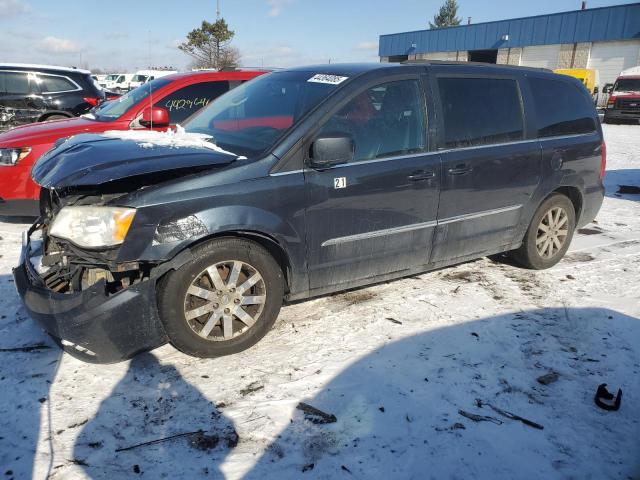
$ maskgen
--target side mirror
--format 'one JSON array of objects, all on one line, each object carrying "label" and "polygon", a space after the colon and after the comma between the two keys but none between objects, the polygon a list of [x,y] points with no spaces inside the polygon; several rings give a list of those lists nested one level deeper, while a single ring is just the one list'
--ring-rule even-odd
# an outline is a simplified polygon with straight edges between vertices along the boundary
[{"label": "side mirror", "polygon": [[167,110],[161,107],[146,107],[143,111],[142,116],[140,120],[141,125],[147,128],[156,127],[160,128],[164,127],[168,127],[170,124],[169,114]]},{"label": "side mirror", "polygon": [[315,168],[327,168],[333,165],[347,163],[353,160],[355,151],[355,147],[353,139],[349,136],[337,134],[335,135],[327,135],[316,139],[311,146],[310,153],[311,166]]}]

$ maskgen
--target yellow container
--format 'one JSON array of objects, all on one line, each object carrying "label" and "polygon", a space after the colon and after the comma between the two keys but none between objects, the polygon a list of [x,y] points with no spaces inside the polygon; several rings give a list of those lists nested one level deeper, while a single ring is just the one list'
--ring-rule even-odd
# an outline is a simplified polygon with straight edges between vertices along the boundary
[{"label": "yellow container", "polygon": [[598,86],[598,74],[597,70],[593,69],[555,69],[554,73],[566,75],[576,78],[581,81],[592,95],[596,95],[598,92],[597,88]]}]

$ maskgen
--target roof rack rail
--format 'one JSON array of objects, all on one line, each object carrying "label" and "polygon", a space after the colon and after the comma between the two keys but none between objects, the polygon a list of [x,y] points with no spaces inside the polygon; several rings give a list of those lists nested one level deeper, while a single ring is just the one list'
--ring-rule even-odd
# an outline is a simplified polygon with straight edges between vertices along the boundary
[{"label": "roof rack rail", "polygon": [[87,74],[92,72],[85,69],[75,67],[70,67],[51,65],[34,64],[20,63],[0,63],[0,67],[5,68],[18,68],[38,70],[55,70],[71,72],[78,72]]},{"label": "roof rack rail", "polygon": [[500,64],[481,62],[464,61],[446,60],[436,60],[416,59],[414,60],[405,60],[399,63],[406,65],[459,65],[482,66],[486,66],[500,68],[510,68],[531,70],[535,71],[552,72],[552,70],[546,68]]}]

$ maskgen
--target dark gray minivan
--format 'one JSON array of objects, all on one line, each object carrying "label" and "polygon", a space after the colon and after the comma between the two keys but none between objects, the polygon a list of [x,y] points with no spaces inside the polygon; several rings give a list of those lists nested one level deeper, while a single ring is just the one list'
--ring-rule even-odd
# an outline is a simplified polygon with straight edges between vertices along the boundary
[{"label": "dark gray minivan", "polygon": [[70,353],[92,362],[114,362],[169,342],[187,354],[210,357],[236,353],[253,345],[269,331],[284,303],[406,276],[504,251],[525,268],[550,268],[564,256],[576,228],[593,221],[602,203],[605,150],[601,129],[590,95],[578,80],[541,70],[476,64],[434,62],[421,64],[326,65],[279,71],[254,79],[226,94],[170,133],[132,132],[74,136],[39,159],[31,175],[42,187],[41,216],[25,235],[21,263],[14,271],[17,288],[30,314]]}]

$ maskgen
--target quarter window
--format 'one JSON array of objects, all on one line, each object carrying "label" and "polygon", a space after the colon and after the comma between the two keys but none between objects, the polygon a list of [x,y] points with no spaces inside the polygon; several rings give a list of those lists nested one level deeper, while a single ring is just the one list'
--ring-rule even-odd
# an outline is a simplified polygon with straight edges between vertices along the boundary
[{"label": "quarter window", "polygon": [[444,129],[444,144],[446,148],[458,148],[501,143],[520,140],[524,138],[524,129],[522,104],[517,81],[510,79],[484,78],[442,78],[437,79],[443,113]]},{"label": "quarter window", "polygon": [[207,105],[216,98],[225,93],[229,90],[229,82],[225,81],[218,81],[214,82],[205,82],[191,85],[180,89],[168,95],[155,104],[168,110],[171,124],[178,124],[183,122],[194,113]]},{"label": "quarter window", "polygon": [[79,89],[75,84],[66,77],[43,75],[39,75],[38,80],[40,87],[41,93],[50,93],[72,91]]},{"label": "quarter window", "polygon": [[585,92],[581,92],[578,86],[568,82],[550,79],[529,77],[529,82],[535,103],[537,128],[539,137],[546,137],[594,132],[596,128],[594,107],[590,98]]},{"label": "quarter window", "polygon": [[335,114],[322,128],[319,136],[336,134],[351,136],[355,145],[354,162],[421,152],[426,149],[424,104],[419,83],[413,79],[382,84],[360,93]]}]

